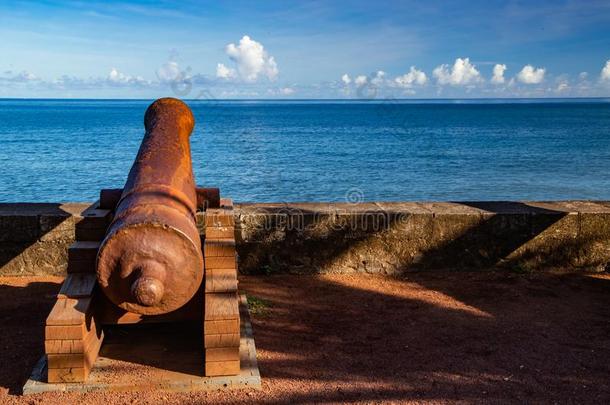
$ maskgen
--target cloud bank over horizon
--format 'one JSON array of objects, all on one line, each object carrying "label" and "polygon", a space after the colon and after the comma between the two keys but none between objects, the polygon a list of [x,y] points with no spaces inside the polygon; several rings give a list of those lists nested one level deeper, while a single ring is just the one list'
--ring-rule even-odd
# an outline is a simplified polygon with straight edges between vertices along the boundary
[{"label": "cloud bank over horizon", "polygon": [[[429,74],[413,65],[404,73],[391,77],[382,69],[369,74],[342,74],[338,80],[334,79],[308,86],[296,84],[275,84],[279,77],[279,68],[273,56],[269,55],[262,44],[246,35],[237,44],[231,43],[226,46],[226,54],[235,66],[228,67],[222,63],[217,63],[215,76],[192,72],[192,67],[183,68],[175,59],[165,62],[155,70],[155,79],[146,79],[141,76],[128,74],[112,66],[106,76],[82,78],[66,75],[46,80],[26,70],[15,72],[7,70],[0,74],[0,86],[6,87],[46,90],[66,90],[75,91],[93,89],[126,89],[163,91],[168,88],[173,89],[176,96],[185,98],[201,98],[201,94],[206,94],[206,98],[298,98],[300,92],[305,96],[314,94],[316,98],[325,98],[311,91],[319,89],[333,92],[331,98],[406,98],[420,95],[432,97],[441,96],[449,89],[462,89],[464,98],[472,97],[475,90],[480,90],[476,97],[529,97],[604,96],[604,90],[610,90],[610,58],[602,66],[597,80],[590,81],[588,72],[581,72],[574,79],[565,74],[557,74],[554,79],[555,86],[547,82],[548,72],[546,68],[528,64],[512,70],[517,72],[512,76],[505,76],[510,67],[503,63],[494,63],[488,79],[469,57],[457,57],[452,64],[443,63],[437,66]],[[198,87],[200,95],[194,97],[194,87]]]},{"label": "cloud bank over horizon", "polygon": [[[344,94],[353,94],[349,88],[361,89],[367,86],[374,86],[377,93],[387,93],[387,89],[400,88],[404,90],[398,95],[403,97],[414,96],[426,86],[435,89],[437,95],[442,95],[447,87],[465,89],[467,95],[477,89],[488,97],[498,98],[531,97],[566,97],[568,94],[575,97],[604,96],[604,90],[610,89],[610,60],[606,61],[595,84],[588,81],[588,72],[580,72],[576,78],[571,78],[565,74],[558,74],[555,78],[555,86],[546,83],[547,68],[541,67],[535,67],[529,64],[525,65],[513,76],[508,78],[505,74],[508,69],[507,64],[495,63],[488,80],[468,57],[462,58],[457,57],[452,65],[442,64],[432,70],[433,81],[429,81],[427,74],[411,65],[410,71],[393,79],[387,79],[379,78],[379,73],[374,73],[369,76],[359,74],[354,81],[347,72],[341,78],[341,83],[345,88]],[[599,93],[595,93],[594,89],[598,89]],[[397,97],[393,92],[392,97]],[[430,94],[424,92],[418,94]]]},{"label": "cloud bank over horizon", "polygon": [[0,3],[0,35],[8,40],[0,42],[0,97],[149,98],[172,96],[184,98],[345,98],[349,99],[398,98],[610,97],[610,52],[601,38],[610,36],[610,3],[600,0],[581,2],[544,0],[526,4],[510,2],[487,3],[463,2],[449,6],[440,0],[384,2],[383,7],[359,0],[348,3],[298,3],[287,9],[281,1],[271,0],[263,6],[188,0],[174,4],[138,4],[132,0],[91,1],[62,4],[56,2]]}]

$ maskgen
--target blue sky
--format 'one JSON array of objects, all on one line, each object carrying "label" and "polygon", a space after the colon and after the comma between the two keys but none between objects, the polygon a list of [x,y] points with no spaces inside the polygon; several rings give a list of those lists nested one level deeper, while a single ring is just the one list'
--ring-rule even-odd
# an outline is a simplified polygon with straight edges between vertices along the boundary
[{"label": "blue sky", "polygon": [[148,98],[171,95],[186,98],[358,98],[539,97],[610,96],[610,1],[392,1],[263,1],[259,2],[151,1],[122,1],[2,1],[0,10],[0,97]]}]

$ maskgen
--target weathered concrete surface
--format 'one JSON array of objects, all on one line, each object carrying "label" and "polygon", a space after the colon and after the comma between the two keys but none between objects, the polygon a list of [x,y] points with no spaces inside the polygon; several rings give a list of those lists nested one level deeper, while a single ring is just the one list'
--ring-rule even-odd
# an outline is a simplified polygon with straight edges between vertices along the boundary
[{"label": "weathered concrete surface", "polygon": [[[235,210],[240,272],[245,273],[299,273],[344,272],[397,273],[414,270],[507,268],[517,271],[532,271],[550,267],[572,269],[602,271],[610,268],[610,201],[567,201],[563,202],[472,202],[450,203],[428,202],[370,203],[237,204]],[[63,274],[66,266],[66,248],[74,239],[75,228],[82,218],[81,212],[90,204],[0,204],[0,275]]]},{"label": "weathered concrete surface", "polygon": [[241,273],[322,272],[348,272],[397,273],[413,270],[436,269],[485,269],[503,267],[518,271],[530,271],[551,267],[601,271],[607,269],[610,258],[610,206],[609,202],[478,202],[444,203],[433,202],[334,204],[241,204],[236,211],[238,227],[238,247]]},{"label": "weathered concrete surface", "polygon": [[83,219],[81,213],[91,204],[79,203],[72,203],[62,204],[48,203],[40,204],[24,203],[8,204],[0,204],[0,275],[36,275],[40,274],[59,275],[64,274],[67,266],[67,248],[74,241],[76,225]]}]

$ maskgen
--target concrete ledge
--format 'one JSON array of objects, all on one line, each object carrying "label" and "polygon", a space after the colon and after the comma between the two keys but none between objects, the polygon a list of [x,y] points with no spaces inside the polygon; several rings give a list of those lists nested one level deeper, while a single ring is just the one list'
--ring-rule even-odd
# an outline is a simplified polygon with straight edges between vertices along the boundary
[{"label": "concrete ledge", "polygon": [[70,203],[66,204],[44,203],[39,204],[27,203],[17,203],[13,204],[0,204],[0,275],[64,275],[67,265],[67,247],[74,241],[76,224],[82,220],[82,212],[91,204],[83,203]]},{"label": "concrete ledge", "polygon": [[[297,203],[237,204],[235,210],[240,273],[286,273],[363,272],[392,274],[415,270],[508,268],[518,271],[533,271],[549,267],[601,271],[608,268],[610,261],[610,201],[559,201],[555,202],[471,202],[321,203]],[[74,230],[88,204],[0,204],[0,275],[64,274],[66,265],[66,248],[74,239]]]},{"label": "concrete ledge", "polygon": [[257,273],[295,272],[299,273],[340,272],[400,273],[405,271],[442,269],[449,270],[507,267],[520,271],[532,271],[551,266],[566,268],[592,270],[605,270],[610,262],[610,204],[605,201],[564,201],[560,202],[418,202],[339,204],[241,204],[236,211],[239,235],[240,272]]}]

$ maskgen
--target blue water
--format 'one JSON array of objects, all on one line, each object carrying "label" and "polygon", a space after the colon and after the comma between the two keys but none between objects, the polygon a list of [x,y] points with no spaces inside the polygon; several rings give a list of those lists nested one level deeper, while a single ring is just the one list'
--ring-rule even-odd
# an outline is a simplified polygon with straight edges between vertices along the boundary
[{"label": "blue water", "polygon": [[[198,184],[221,187],[222,193],[240,201],[286,201],[405,200],[610,199],[610,99],[545,102],[454,101],[401,103],[394,101],[364,102],[226,102],[194,101],[190,103],[198,124],[191,139],[195,174]],[[123,185],[143,135],[143,114],[150,101],[68,100],[0,100],[0,202],[86,201],[97,198],[99,189]]]}]

